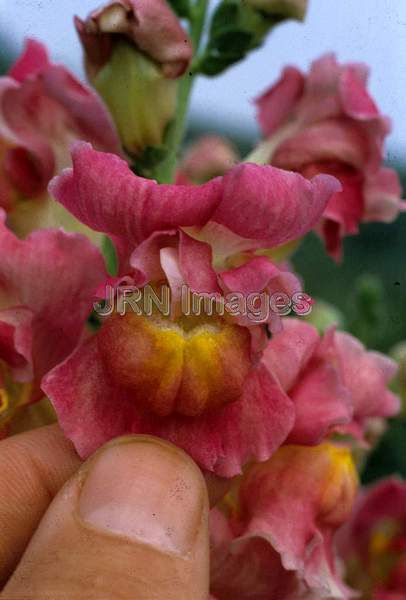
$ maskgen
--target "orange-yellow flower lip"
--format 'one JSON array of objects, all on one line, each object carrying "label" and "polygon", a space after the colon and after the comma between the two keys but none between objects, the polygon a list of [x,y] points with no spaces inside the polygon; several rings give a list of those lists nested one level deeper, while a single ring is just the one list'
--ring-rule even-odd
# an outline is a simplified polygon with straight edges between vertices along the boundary
[{"label": "orange-yellow flower lip", "polygon": [[239,398],[247,375],[251,367],[250,350],[250,334],[246,329],[237,325],[231,325],[219,319],[202,317],[183,317],[175,322],[159,316],[143,317],[130,313],[124,316],[114,315],[106,321],[98,335],[98,342],[106,368],[115,381],[132,391],[135,400],[160,416],[167,416],[174,412],[191,417],[196,417],[210,410],[216,409]]}]

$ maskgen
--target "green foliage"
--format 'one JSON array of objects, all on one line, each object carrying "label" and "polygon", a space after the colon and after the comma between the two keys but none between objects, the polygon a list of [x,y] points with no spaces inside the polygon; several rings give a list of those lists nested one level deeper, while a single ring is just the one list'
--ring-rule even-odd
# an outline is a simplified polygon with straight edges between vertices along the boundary
[{"label": "green foliage", "polygon": [[[360,336],[369,348],[387,352],[399,341],[406,339],[406,276],[404,252],[404,241],[406,237],[406,215],[401,215],[396,222],[389,224],[382,223],[361,225],[360,235],[347,238],[344,242],[344,257],[342,263],[337,264],[327,256],[318,237],[312,234],[307,237],[293,258],[294,266],[304,279],[304,290],[312,297],[326,301],[337,307],[343,312],[350,331]],[[382,291],[370,289],[366,276],[374,277]]]},{"label": "green foliage", "polygon": [[134,172],[139,175],[145,177],[150,178],[154,178],[154,172],[157,166],[161,164],[166,157],[169,150],[164,146],[147,146],[144,150],[140,156],[136,158],[135,163]]},{"label": "green foliage", "polygon": [[388,318],[387,304],[386,294],[381,281],[376,275],[362,275],[354,282],[354,291],[350,296],[350,301],[348,309],[349,316],[348,317],[349,321],[348,330],[368,347],[376,347],[380,346],[385,335],[386,325]]},{"label": "green foliage", "polygon": [[190,15],[191,9],[190,4],[190,0],[168,0],[172,8],[177,15],[182,18],[188,18]]},{"label": "green foliage", "polygon": [[393,475],[397,475],[406,479],[406,419],[399,419],[391,422],[388,429],[377,446],[369,456],[362,475],[362,483],[368,484],[376,480]]},{"label": "green foliage", "polygon": [[102,247],[102,253],[105,260],[106,266],[107,272],[108,270],[109,275],[113,277],[117,275],[118,271],[118,259],[116,250],[114,244],[108,236],[105,236],[103,240]]},{"label": "green foliage", "polygon": [[223,0],[214,13],[210,28],[208,44],[198,66],[201,73],[210,76],[218,75],[232,65],[244,59],[248,53],[262,44],[266,35],[275,23],[275,19],[255,9],[245,5],[239,0]]}]

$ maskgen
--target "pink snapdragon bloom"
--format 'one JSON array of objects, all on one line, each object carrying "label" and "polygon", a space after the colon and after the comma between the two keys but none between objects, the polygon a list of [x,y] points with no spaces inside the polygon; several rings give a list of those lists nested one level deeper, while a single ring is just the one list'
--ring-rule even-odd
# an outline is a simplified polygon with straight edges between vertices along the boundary
[{"label": "pink snapdragon bloom", "polygon": [[390,478],[373,485],[368,489],[362,491],[358,500],[351,519],[339,533],[339,541],[341,548],[341,552],[348,564],[348,577],[354,587],[362,592],[362,598],[374,600],[405,600],[406,596],[406,483],[395,478]]},{"label": "pink snapdragon bloom", "polygon": [[[51,189],[56,198],[83,223],[112,237],[119,251],[120,269],[116,284],[127,281],[142,289],[149,283],[158,291],[165,287],[171,289],[171,309],[169,315],[157,310],[150,313],[131,311],[122,316],[118,311],[103,319],[100,331],[46,377],[42,387],[54,404],[61,424],[81,455],[86,456],[110,438],[127,433],[149,433],[170,440],[190,453],[200,466],[221,476],[231,477],[240,472],[244,463],[251,458],[266,461],[286,438],[294,422],[294,405],[259,359],[267,341],[265,325],[277,328],[279,322],[275,315],[262,315],[257,319],[247,314],[216,311],[223,305],[227,294],[237,294],[241,302],[251,294],[284,292],[290,296],[301,288],[292,272],[283,271],[266,257],[256,255],[257,248],[272,248],[299,236],[314,225],[338,184],[333,177],[321,175],[310,181],[297,174],[289,173],[270,167],[239,165],[224,176],[200,186],[163,185],[134,175],[125,162],[115,156],[96,152],[87,144],[77,144],[73,152],[73,167],[54,180]],[[190,291],[216,297],[215,311],[185,311],[181,301],[181,291],[184,286]]]},{"label": "pink snapdragon bloom", "polygon": [[349,334],[330,328],[321,339],[315,327],[297,319],[286,319],[283,330],[275,335],[264,351],[263,362],[295,404],[296,414],[295,424],[288,438],[288,443],[311,444],[318,443],[331,433],[335,431],[352,435],[359,440],[367,433],[371,420],[393,416],[400,410],[400,399],[388,389],[388,384],[395,375],[397,370],[396,362],[377,352],[367,351],[359,341]]},{"label": "pink snapdragon bloom", "polygon": [[218,508],[212,509],[210,517],[211,543],[211,591],[218,600],[269,600],[274,598],[279,600],[332,599],[350,598],[350,592],[341,580],[333,538],[334,533],[350,514],[357,487],[357,475],[349,450],[328,444],[314,447],[284,446],[267,462],[251,466]]},{"label": "pink snapdragon bloom", "polygon": [[341,253],[341,241],[344,236],[357,233],[360,222],[377,221],[392,222],[404,206],[400,201],[401,188],[398,176],[394,170],[382,166],[384,140],[390,131],[390,121],[379,112],[367,89],[368,68],[363,64],[339,64],[333,55],[328,54],[314,61],[307,76],[294,67],[287,67],[277,83],[256,100],[259,122],[266,140],[255,153],[256,160],[283,168],[300,172],[308,178],[318,173],[329,173],[335,175],[343,184],[343,191],[333,196],[328,204],[317,229],[325,241],[328,252],[335,258],[339,258]]},{"label": "pink snapdragon bloom", "polygon": [[47,188],[50,179],[62,169],[70,164],[69,146],[74,140],[81,139],[90,140],[98,149],[120,153],[120,143],[113,123],[103,103],[95,92],[77,80],[65,67],[51,63],[45,47],[35,40],[28,40],[24,52],[10,70],[7,76],[0,78],[0,206],[8,213],[8,223],[21,237],[35,229],[63,225],[68,229],[76,229],[79,225],[57,204],[49,199]]},{"label": "pink snapdragon bloom", "polygon": [[104,261],[98,251],[87,238],[78,234],[69,234],[59,230],[51,230],[34,232],[24,240],[20,240],[4,225],[5,215],[0,213],[0,426],[1,430],[11,418],[18,407],[42,397],[39,386],[42,377],[51,369],[66,358],[74,349],[82,335],[85,323],[91,310],[94,293],[97,286],[105,277]]}]

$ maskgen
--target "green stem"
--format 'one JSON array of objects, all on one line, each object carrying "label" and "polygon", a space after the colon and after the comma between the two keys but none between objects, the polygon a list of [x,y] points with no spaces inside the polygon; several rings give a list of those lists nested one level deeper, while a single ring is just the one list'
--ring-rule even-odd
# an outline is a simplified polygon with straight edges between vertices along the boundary
[{"label": "green stem", "polygon": [[[169,129],[167,136],[166,144],[168,148],[168,154],[164,161],[158,166],[154,174],[154,178],[161,183],[169,183],[173,182],[179,157],[179,151],[184,138],[186,127],[186,122],[195,76],[194,67],[196,63],[196,58],[190,69],[179,82],[178,89],[177,113],[175,118]],[[203,34],[209,0],[198,0],[192,9],[190,21],[190,35],[194,50],[195,58],[197,56]]]}]

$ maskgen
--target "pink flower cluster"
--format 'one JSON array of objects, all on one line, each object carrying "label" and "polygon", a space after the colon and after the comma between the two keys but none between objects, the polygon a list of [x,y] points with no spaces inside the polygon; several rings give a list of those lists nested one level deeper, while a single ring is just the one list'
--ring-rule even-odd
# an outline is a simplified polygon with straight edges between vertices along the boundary
[{"label": "pink flower cluster", "polygon": [[[366,90],[366,68],[362,65],[339,65],[332,55],[314,62],[307,77],[293,67],[286,68],[280,81],[256,101],[265,139],[247,162],[239,163],[234,150],[213,137],[188,155],[178,170],[177,183],[160,183],[135,174],[104,101],[63,67],[51,63],[42,44],[31,40],[19,60],[0,81],[0,428],[4,434],[21,408],[45,396],[51,400],[61,427],[83,459],[112,438],[125,434],[151,434],[169,440],[189,453],[207,476],[208,485],[224,490],[211,515],[212,546],[211,591],[216,600],[350,598],[352,593],[342,580],[343,566],[351,551],[369,565],[376,506],[386,486],[361,499],[347,533],[335,534],[350,518],[357,490],[357,476],[350,449],[367,447],[374,424],[399,412],[399,400],[387,387],[397,371],[394,361],[377,352],[367,350],[357,339],[332,327],[322,335],[306,320],[270,314],[266,322],[254,322],[241,315],[182,315],[180,297],[183,285],[195,293],[222,299],[229,294],[299,293],[303,285],[287,260],[300,239],[314,229],[324,237],[328,252],[338,258],[343,235],[357,233],[360,221],[392,221],[402,207],[397,174],[382,165],[383,140],[390,128]],[[121,0],[76,24],[86,52],[88,73],[96,74],[110,62],[117,33],[154,61],[171,81],[183,74],[191,59],[191,46],[174,14],[162,0],[136,2]],[[171,314],[112,313],[91,326],[92,307],[106,286],[143,288],[148,284],[158,291],[165,285],[171,289]],[[404,579],[404,556],[374,598],[387,600]],[[109,275],[99,246],[109,237],[117,256],[117,273]],[[397,520],[405,519],[404,502],[389,513]],[[396,530],[391,548],[404,543],[404,530]],[[396,494],[405,494],[401,484],[393,483]],[[157,31],[164,36],[165,45],[157,44]]]}]

